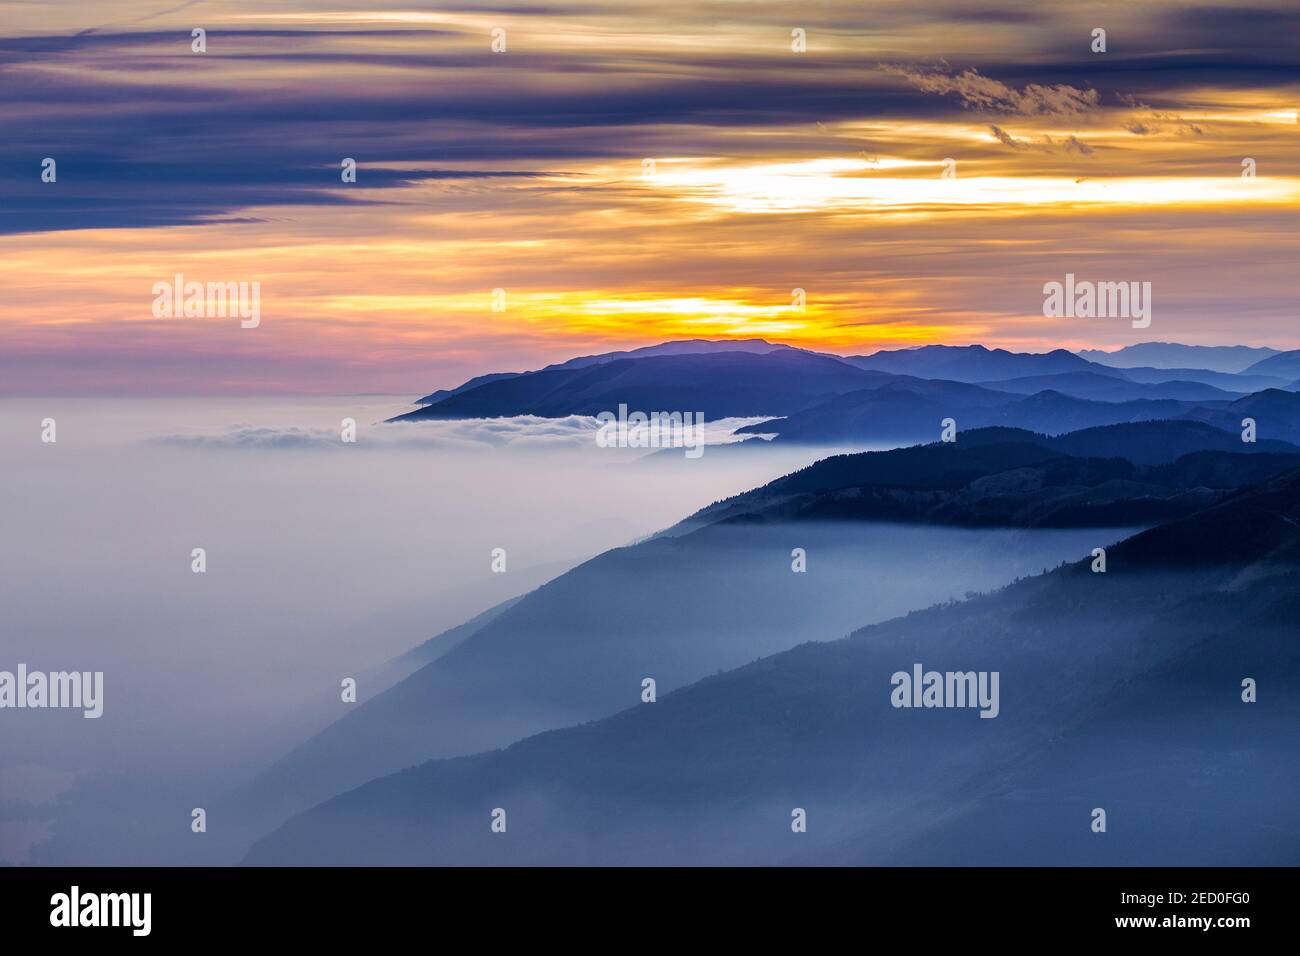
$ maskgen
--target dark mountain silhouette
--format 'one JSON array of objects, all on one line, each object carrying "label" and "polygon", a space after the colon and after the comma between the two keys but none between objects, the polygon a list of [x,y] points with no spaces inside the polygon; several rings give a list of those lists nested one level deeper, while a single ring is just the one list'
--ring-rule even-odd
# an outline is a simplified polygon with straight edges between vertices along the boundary
[{"label": "dark mountain silhouette", "polygon": [[626,404],[630,410],[702,412],[708,420],[759,415],[783,415],[814,405],[836,394],[888,381],[889,376],[856,368],[837,359],[792,349],[775,349],[764,354],[740,351],[627,358],[568,368],[560,367],[489,381],[392,420],[402,421],[531,415],[547,417],[600,414]]},{"label": "dark mountain silhouette", "polygon": [[1059,349],[1046,353],[1015,353],[1000,349],[989,349],[981,345],[959,346],[929,345],[921,347],[880,351],[870,355],[845,357],[844,361],[862,368],[916,377],[945,379],[970,383],[1036,375],[1051,375],[1088,370],[1100,375],[1119,374],[1106,367],[1092,363],[1064,349]]},{"label": "dark mountain silhouette", "polygon": [[936,443],[902,449],[831,457],[766,485],[702,509],[672,530],[688,530],[719,522],[864,520],[924,522],[973,526],[1054,527],[1099,527],[1157,523],[1201,510],[1239,488],[1300,464],[1300,447],[1278,442],[1264,446],[1243,444],[1232,435],[1195,423],[1156,422],[1100,428],[1053,438],[1007,427],[968,432],[955,444]]},{"label": "dark mountain silhouette", "polygon": [[734,352],[764,354],[778,350],[802,352],[806,354],[820,354],[786,345],[755,338],[756,339],[711,340],[701,339],[675,340],[636,349],[582,356],[548,366],[543,369],[586,367],[626,358],[634,359],[657,356],[678,355],[692,355]]},{"label": "dark mountain silhouette", "polygon": [[477,376],[470,379],[461,385],[449,390],[437,390],[416,400],[416,404],[423,406],[434,404],[452,396],[478,387],[478,386],[505,379],[517,377],[527,373],[513,372],[500,372]]},{"label": "dark mountain silhouette", "polygon": [[[654,677],[661,693],[807,640],[834,640],[858,625],[976,590],[984,590],[1076,553],[1097,536],[1111,541],[1123,532],[976,530],[880,524],[864,535],[861,525],[769,522],[759,526],[720,525],[677,536],[665,536],[600,555],[522,598],[455,647],[376,697],[362,700],[353,710],[281,760],[237,794],[222,814],[268,828],[297,810],[374,777],[432,757],[460,755],[502,746],[533,733],[606,716],[637,699],[643,677]],[[792,549],[803,548],[818,574],[792,573]]]},{"label": "dark mountain silhouette", "polygon": [[1099,350],[1080,350],[1077,354],[1086,360],[1118,368],[1143,367],[1168,368],[1190,368],[1232,373],[1245,371],[1258,362],[1278,354],[1277,349],[1240,346],[1197,346],[1159,342],[1150,342],[1132,345],[1110,352]]},{"label": "dark mountain silhouette", "polygon": [[[1300,809],[1293,790],[1300,760],[1300,646],[1293,633],[1300,606],[1300,472],[1289,471],[1183,519],[1141,533],[1108,549],[1106,573],[1093,573],[1090,558],[978,597],[869,626],[840,641],[805,644],[589,724],[527,738],[503,750],[427,763],[371,782],[294,818],[253,848],[247,861],[256,864],[896,864],[1238,864],[1293,864],[1300,859]],[[998,716],[983,720],[975,707],[899,708],[892,705],[893,675],[917,665],[939,671],[999,673]],[[1259,680],[1258,703],[1241,701],[1245,677]],[[508,813],[506,834],[489,829],[495,807]],[[1091,831],[1094,807],[1107,812],[1107,832]],[[806,811],[807,833],[791,830],[792,809]]]},{"label": "dark mountain silhouette", "polygon": [[[600,555],[511,604],[473,621],[458,643],[379,696],[370,699],[289,755],[239,795],[236,813],[273,824],[290,812],[374,777],[422,760],[502,746],[531,733],[605,716],[622,708],[645,676],[654,676],[661,692],[808,639],[831,640],[858,625],[974,590],[983,590],[1076,552],[1083,542],[1114,539],[1113,527],[1144,525],[1220,501],[1231,488],[1300,462],[1300,455],[1208,453],[1183,457],[1161,469],[1137,468],[1121,458],[1076,458],[1050,447],[1051,438],[1006,428],[965,434],[961,443],[830,458],[753,492],[710,507],[658,538]],[[1115,446],[1183,447],[1220,441],[1212,429],[1196,423],[1167,423],[1171,436],[1113,434]],[[817,564],[817,575],[791,573],[791,551],[798,546]],[[1025,528],[1095,529],[1026,533]]]},{"label": "dark mountain silhouette", "polygon": [[[569,388],[590,388],[591,380],[554,375],[624,361],[638,362],[650,358],[738,354],[767,355],[781,353],[844,363],[856,368],[874,369],[878,366],[914,377],[970,382],[983,378],[1006,378],[1090,369],[1099,374],[1123,376],[1107,367],[1092,365],[1063,350],[1041,355],[985,349],[981,346],[955,347],[937,346],[845,358],[756,339],[734,340],[700,340],[669,341],[639,349],[581,356],[531,372],[498,372],[476,377],[455,388],[436,391],[419,399],[417,405],[442,407],[437,417],[474,417],[478,408],[494,416],[510,414],[572,414],[569,410],[554,413],[553,408],[574,409],[591,396],[566,393]],[[787,404],[769,404],[740,414],[781,414],[790,409]],[[819,368],[815,366],[772,366],[772,373],[796,374]],[[478,389],[513,379],[528,379],[512,388]],[[672,405],[672,396],[661,388],[659,402],[678,411],[682,403]],[[856,380],[858,388],[884,379],[879,376]],[[712,371],[707,363],[688,367],[703,374]],[[820,394],[847,390],[833,383]],[[473,392],[473,399],[449,400]],[[545,399],[545,413],[534,410]],[[405,417],[434,417],[432,413]],[[720,389],[726,389],[727,382],[718,382]],[[725,374],[729,369],[724,365],[718,370]],[[769,391],[778,383],[767,383]]]},{"label": "dark mountain silhouette", "polygon": [[[943,417],[954,417],[963,429],[998,424],[1052,433],[1123,422],[1189,416],[1226,428],[1235,401],[1251,389],[1290,385],[1300,373],[1286,374],[1291,353],[1231,348],[1188,347],[1153,343],[1112,354],[1109,361],[1148,359],[1150,363],[1129,370],[1091,362],[1064,350],[1042,353],[1017,353],[980,346],[926,346],[843,358],[753,339],[732,341],[690,340],[576,358],[532,372],[491,373],[420,398],[421,407],[392,421],[517,416],[597,415],[625,405],[632,411],[700,412],[708,419],[755,416],[784,417],[785,422],[755,427],[779,433],[782,441],[809,444],[899,443],[929,440]],[[1157,360],[1200,356],[1219,365],[1236,365],[1267,352],[1275,372],[1238,375],[1218,370],[1158,367]],[[1293,441],[1300,433],[1276,422],[1271,436]]]},{"label": "dark mountain silhouette", "polygon": [[[769,343],[762,339],[718,340],[693,339],[671,341],[641,348],[582,356],[545,366],[541,371],[565,370],[588,367],[623,359],[635,359],[656,356],[709,354],[723,352],[747,352],[761,354],[778,350],[802,351],[808,354],[818,354],[780,344]],[[428,405],[495,380],[533,374],[529,372],[500,372],[475,377],[453,389],[436,391],[417,400],[417,404]]]},{"label": "dark mountain silhouette", "polygon": [[1201,451],[1216,451],[1234,453],[1252,453],[1265,452],[1285,455],[1300,452],[1300,446],[1282,441],[1263,439],[1253,443],[1242,443],[1238,430],[1224,431],[1197,420],[1136,422],[1083,429],[1043,439],[1048,447],[1069,454],[1084,457],[1121,457],[1141,466],[1168,463],[1190,453]]}]

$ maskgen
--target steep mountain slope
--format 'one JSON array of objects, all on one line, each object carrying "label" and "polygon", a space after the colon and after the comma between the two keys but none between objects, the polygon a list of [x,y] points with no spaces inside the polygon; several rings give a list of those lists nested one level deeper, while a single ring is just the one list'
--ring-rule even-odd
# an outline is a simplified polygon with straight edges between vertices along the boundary
[{"label": "steep mountain slope", "polygon": [[501,372],[497,373],[489,373],[471,378],[461,385],[451,389],[443,389],[437,390],[416,400],[417,405],[425,406],[435,404],[447,398],[495,381],[518,377],[528,373],[510,372]]},{"label": "steep mountain slope", "polygon": [[[976,590],[983,590],[1085,551],[1096,540],[1112,541],[1124,532],[1105,529],[1024,532],[1013,529],[958,529],[877,524],[867,533],[862,525],[770,523],[760,526],[721,526],[606,552],[524,597],[453,649],[378,696],[362,700],[355,709],[292,752],[242,790],[223,814],[270,827],[292,812],[379,775],[423,760],[499,747],[536,732],[607,716],[639,698],[643,678],[654,677],[660,693],[804,641],[836,639],[856,626]],[[793,549],[801,548],[816,574],[793,572]]]},{"label": "steep mountain slope", "polygon": [[1120,526],[1165,521],[1204,508],[1238,488],[1300,464],[1300,448],[1276,441],[1265,446],[1244,444],[1230,434],[1194,422],[1156,422],[1106,427],[1053,437],[1007,428],[978,429],[963,435],[956,444],[935,443],[890,451],[833,456],[768,484],[706,507],[669,531],[675,533],[724,521],[890,520],[978,526],[1051,527]]},{"label": "steep mountain slope", "polygon": [[[532,733],[614,713],[638,693],[642,678],[653,675],[661,692],[807,639],[831,640],[855,626],[973,590],[983,590],[1118,537],[1117,526],[1146,524],[1218,501],[1234,486],[1299,462],[1298,456],[1208,453],[1155,469],[1139,469],[1120,459],[1080,459],[1045,446],[1050,439],[1004,428],[966,434],[962,443],[831,458],[748,494],[710,507],[660,538],[598,556],[484,620],[462,642],[380,696],[371,698],[271,768],[240,796],[241,815],[269,821],[373,777],[424,759],[498,747]],[[794,548],[802,548],[818,573],[792,573]],[[1166,425],[1172,432],[1215,434],[1201,424]],[[1145,432],[1127,443],[1162,444]],[[1078,529],[1023,533],[1022,528]]]},{"label": "steep mountain slope", "polygon": [[[1300,862],[1300,806],[1293,797],[1300,761],[1300,644],[1293,635],[1300,604],[1300,472],[1291,471],[1186,519],[1152,529],[1109,549],[1107,573],[1093,573],[1085,560],[968,601],[937,607],[864,629],[841,641],[803,645],[597,722],[529,738],[504,750],[425,764],[373,782],[301,814],[254,847],[247,861],[272,864],[915,863],[1293,864]],[[993,706],[896,707],[895,674],[924,670],[999,674],[996,717],[980,719]],[[1240,686],[1246,676],[1259,680],[1258,703],[1243,703]],[[1092,833],[1093,807],[1108,812],[1107,832]],[[506,834],[489,828],[496,807],[509,814]],[[807,833],[792,832],[793,809],[806,811]]]}]

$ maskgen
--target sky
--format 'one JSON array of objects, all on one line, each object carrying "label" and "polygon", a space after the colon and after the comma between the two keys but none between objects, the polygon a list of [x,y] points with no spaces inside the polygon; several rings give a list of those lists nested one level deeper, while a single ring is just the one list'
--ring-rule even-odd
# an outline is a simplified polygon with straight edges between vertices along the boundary
[{"label": "sky", "polygon": [[[1286,0],[1211,3],[929,0],[793,3],[655,0],[457,3],[432,7],[337,0],[0,2],[0,395],[421,394],[487,371],[531,369],[570,357],[682,338],[761,338],[846,354],[939,342],[1037,351],[1164,341],[1300,348],[1294,296],[1300,249],[1300,8]],[[1043,317],[1044,285],[1070,273],[1082,280],[1151,282],[1153,322]],[[259,282],[260,322],[254,329],[223,317],[156,317],[154,287],[178,274],[202,282]],[[343,159],[356,160],[356,182],[342,182]],[[41,181],[44,159],[56,160],[56,181]],[[192,50],[196,28],[205,30],[206,52]]]}]

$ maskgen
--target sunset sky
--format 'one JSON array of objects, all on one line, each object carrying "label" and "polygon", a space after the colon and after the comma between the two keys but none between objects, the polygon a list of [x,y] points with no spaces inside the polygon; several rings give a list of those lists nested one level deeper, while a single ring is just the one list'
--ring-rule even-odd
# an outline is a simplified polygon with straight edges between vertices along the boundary
[{"label": "sunset sky", "polygon": [[[338,0],[0,2],[0,394],[421,393],[488,371],[533,368],[569,357],[686,337],[756,337],[848,354],[933,342],[1028,349],[1111,347],[1152,340],[1300,348],[1296,295],[1300,258],[1300,8],[1291,0],[1203,3],[924,0],[814,3],[540,0],[420,7]],[[1153,324],[1141,331],[1118,319],[1044,319],[1042,286],[1070,272],[1085,280],[1152,282]],[[261,326],[221,318],[154,318],[151,287],[178,274],[201,281],[261,282]],[[343,158],[358,160],[357,183],[340,182]],[[57,160],[57,183],[40,182],[43,158]],[[207,53],[191,52],[192,29],[207,30]],[[1093,29],[1106,30],[1106,53],[1091,52]],[[806,31],[806,53],[792,50],[793,30]],[[792,308],[792,289],[806,290],[805,310]],[[495,288],[505,289],[505,311],[492,311]],[[491,50],[496,29],[505,30],[505,53]]]}]

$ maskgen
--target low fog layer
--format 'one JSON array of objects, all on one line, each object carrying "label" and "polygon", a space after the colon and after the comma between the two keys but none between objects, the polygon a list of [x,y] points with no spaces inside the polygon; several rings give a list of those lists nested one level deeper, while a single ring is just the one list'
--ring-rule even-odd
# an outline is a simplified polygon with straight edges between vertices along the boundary
[{"label": "low fog layer", "polygon": [[[379,424],[404,408],[402,399],[368,397],[331,399],[11,400],[0,402],[0,435],[7,449],[0,484],[5,506],[0,595],[6,613],[0,637],[0,669],[104,671],[104,715],[95,721],[68,710],[8,711],[0,744],[0,862],[20,862],[47,831],[57,797],[98,812],[79,835],[81,854],[98,859],[101,839],[112,862],[146,862],[149,848],[112,847],[115,818],[138,814],[140,793],[175,797],[175,825],[188,836],[190,810],[244,779],[340,714],[340,679],[358,675],[511,596],[530,590],[583,559],[664,528],[696,509],[808,463],[818,452],[799,448],[730,456],[710,450],[696,460],[595,447],[594,419]],[[357,421],[357,444],[339,441],[343,418]],[[507,573],[490,573],[492,549],[506,549]],[[192,549],[206,549],[207,573],[191,573]],[[40,442],[45,418],[56,420],[56,443]],[[716,423],[708,437],[720,439],[738,423]],[[215,819],[206,846],[221,842]]]}]

